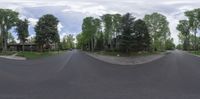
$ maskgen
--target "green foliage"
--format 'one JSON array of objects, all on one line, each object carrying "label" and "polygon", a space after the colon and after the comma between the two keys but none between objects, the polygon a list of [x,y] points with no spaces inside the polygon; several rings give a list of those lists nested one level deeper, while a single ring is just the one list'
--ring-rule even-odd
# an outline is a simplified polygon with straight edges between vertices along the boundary
[{"label": "green foliage", "polygon": [[176,47],[176,49],[182,50],[183,49],[182,44],[178,44]]},{"label": "green foliage", "polygon": [[145,15],[144,20],[146,23],[148,27],[148,29],[150,33],[150,35],[152,39],[151,41],[152,43],[151,47],[152,47],[154,51],[161,51],[165,50],[165,43],[167,39],[167,37],[168,39],[170,35],[170,31],[168,26],[169,24],[166,17],[163,15],[158,13],[154,13],[150,15]]},{"label": "green foliage", "polygon": [[82,44],[81,46],[83,47],[81,48],[85,47],[83,48],[91,51],[94,51],[96,45],[95,44],[97,40],[100,36],[99,34],[101,29],[101,20],[97,18],[90,17],[86,17],[83,21],[82,28],[82,39],[77,39],[80,40],[81,40]]},{"label": "green foliage", "polygon": [[2,39],[3,41],[1,34],[0,37],[0,52],[2,50],[2,46],[1,46],[3,42]]},{"label": "green foliage", "polygon": [[[124,15],[123,16],[119,14],[106,14],[102,16],[101,17],[101,21],[100,19],[96,19],[92,17],[86,17],[83,21],[82,29],[82,33],[76,36],[78,42],[77,47],[82,49],[91,51],[98,50],[120,51],[128,53],[132,51],[152,51],[150,50],[151,48],[157,51],[162,51],[169,47],[172,42],[169,43],[168,39],[170,38],[170,33],[168,25],[169,24],[165,16],[162,15],[158,13],[154,13],[150,15],[146,15],[144,19],[144,21],[140,19],[135,21],[135,17],[134,17],[129,13],[128,13]],[[164,46],[166,45],[164,44],[170,44],[168,45]]]},{"label": "green foliage", "polygon": [[15,26],[18,20],[18,13],[12,10],[8,9],[0,9],[0,28],[2,40],[1,44],[2,42],[2,45],[3,51],[7,51],[7,45],[8,41],[7,43],[8,37],[8,31],[14,26]]},{"label": "green foliage", "polygon": [[118,36],[121,38],[119,39],[120,41],[119,47],[120,51],[128,53],[131,49],[133,46],[134,42],[131,40],[133,39],[131,35],[133,32],[134,34],[134,23],[135,17],[134,17],[129,13],[125,14],[122,18],[122,20],[121,27],[122,35]]},{"label": "green foliage", "polygon": [[19,39],[21,43],[25,43],[27,40],[28,35],[29,37],[28,28],[28,23],[29,23],[27,19],[23,20],[19,20],[17,23],[17,26],[16,31],[18,34],[18,39]]},{"label": "green foliage", "polygon": [[166,40],[165,49],[168,50],[174,50],[175,48],[175,44],[172,42],[174,42],[173,38],[168,39]]},{"label": "green foliage", "polygon": [[61,42],[62,46],[62,49],[65,50],[72,48],[76,47],[75,46],[74,41],[75,40],[73,36],[74,35],[68,34],[70,35],[66,35],[63,37],[63,41]]},{"label": "green foliage", "polygon": [[133,50],[140,51],[149,51],[150,49],[150,41],[151,39],[149,33],[148,28],[146,24],[143,20],[139,19],[135,21],[134,26],[134,33],[132,34],[134,42]]},{"label": "green foliage", "polygon": [[54,16],[50,14],[49,14],[42,16],[39,20],[35,28],[36,36],[35,41],[36,39],[36,42],[40,47],[43,51],[44,48],[49,49],[50,44],[55,44],[60,42],[60,40],[58,32],[57,26],[59,22],[57,18]]},{"label": "green foliage", "polygon": [[192,49],[197,50],[198,49],[198,45],[196,44],[198,44],[197,39],[197,32],[199,28],[200,30],[200,9],[198,9],[200,8],[188,11],[185,12],[185,16],[188,18],[189,22],[190,32],[193,32],[194,34],[194,46],[193,44],[194,48]]},{"label": "green foliage", "polygon": [[200,28],[200,9],[198,9],[200,8],[188,11],[185,12],[185,16],[187,17],[187,20],[180,20],[178,26],[177,25],[177,30],[180,31],[179,36],[178,34],[179,38],[179,39],[183,49],[186,50],[199,50],[199,37],[197,37],[197,34]]},{"label": "green foliage", "polygon": [[13,37],[12,33],[8,32],[8,43],[11,44],[15,44],[16,42],[14,36]]},{"label": "green foliage", "polygon": [[[195,50],[193,51],[197,50],[200,50],[200,37],[196,37],[195,35],[191,34],[190,37],[190,46],[189,46],[191,50]],[[197,43],[196,45],[194,44]]]},{"label": "green foliage", "polygon": [[190,37],[189,39],[190,35],[190,28],[189,21],[185,20],[180,20],[178,26],[177,25],[177,30],[180,31],[179,38],[183,44],[183,49],[185,50],[189,50],[189,45],[190,47],[189,41]]}]

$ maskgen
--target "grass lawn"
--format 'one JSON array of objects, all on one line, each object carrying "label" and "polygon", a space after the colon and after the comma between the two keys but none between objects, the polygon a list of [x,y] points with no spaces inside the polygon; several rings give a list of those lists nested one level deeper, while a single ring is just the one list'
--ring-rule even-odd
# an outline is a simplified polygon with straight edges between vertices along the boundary
[{"label": "grass lawn", "polygon": [[56,55],[61,54],[66,51],[61,51],[57,52],[59,51],[44,52],[29,52],[25,51],[27,52],[18,52],[17,55],[18,56],[24,57],[28,59],[34,59],[46,57]]},{"label": "grass lawn", "polygon": [[7,56],[12,55],[16,53],[15,51],[7,51],[5,52],[0,52],[0,56]]},{"label": "grass lawn", "polygon": [[137,56],[146,56],[156,54],[162,53],[160,52],[137,52],[123,53],[119,52],[105,51],[101,51],[99,52],[94,52],[97,54],[111,56],[119,56],[117,55],[124,57]]},{"label": "grass lawn", "polygon": [[200,55],[200,51],[191,51],[189,52],[195,55]]}]

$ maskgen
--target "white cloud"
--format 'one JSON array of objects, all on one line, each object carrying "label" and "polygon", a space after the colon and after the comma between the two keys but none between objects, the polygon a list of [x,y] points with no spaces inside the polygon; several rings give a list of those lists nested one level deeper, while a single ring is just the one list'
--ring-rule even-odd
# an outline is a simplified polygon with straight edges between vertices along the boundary
[{"label": "white cloud", "polygon": [[39,19],[33,18],[28,18],[28,20],[30,23],[30,25],[35,26],[37,24],[38,20]]},{"label": "white cloud", "polygon": [[58,32],[61,32],[63,27],[65,27],[60,23],[62,22],[59,22],[58,27]]},{"label": "white cloud", "polygon": [[[45,8],[51,7],[55,7],[51,10],[47,9],[39,9],[38,12],[40,12],[45,13],[43,14],[59,11],[63,14],[60,14],[56,16],[62,15],[59,17],[63,18],[65,17],[69,19],[65,22],[59,23],[58,28],[58,29],[61,34],[62,35],[67,33],[71,33],[71,31],[67,30],[67,29],[71,27],[71,29],[80,29],[81,25],[81,23],[76,23],[82,21],[72,21],[75,23],[71,23],[69,24],[73,24],[73,27],[68,25],[69,26],[66,26],[66,22],[71,22],[72,18],[68,18],[68,17],[69,16],[74,16],[74,20],[80,19],[80,17],[83,18],[83,16],[97,16],[107,13],[119,13],[123,14],[127,12],[133,13],[134,16],[141,18],[146,14],[149,14],[153,12],[158,12],[164,14],[167,18],[170,23],[170,28],[172,36],[175,40],[176,43],[178,43],[178,39],[177,37],[178,31],[176,30],[176,26],[179,20],[184,19],[185,19],[184,15],[184,11],[189,10],[200,7],[200,0],[66,0],[34,0],[0,0],[0,7],[3,8],[7,8],[15,10],[19,12],[20,12],[20,17],[21,19],[28,18],[29,21],[32,26],[35,26],[38,20],[38,17],[33,17],[39,13],[33,13],[29,11],[25,11],[28,9],[26,8],[32,9],[42,7],[47,7]],[[70,14],[70,15],[65,15],[66,14]],[[75,24],[79,24],[78,25],[74,25]]]}]

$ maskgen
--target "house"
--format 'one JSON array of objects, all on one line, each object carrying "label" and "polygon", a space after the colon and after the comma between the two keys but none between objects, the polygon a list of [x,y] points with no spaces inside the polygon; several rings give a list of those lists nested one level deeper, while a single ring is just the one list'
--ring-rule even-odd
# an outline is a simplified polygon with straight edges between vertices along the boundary
[{"label": "house", "polygon": [[[19,43],[20,44],[8,44],[8,50],[13,51],[22,51],[23,47],[23,44]],[[24,44],[24,50],[27,51],[37,51],[37,49],[38,49],[36,44],[30,44],[32,43],[26,44],[28,43]]]}]

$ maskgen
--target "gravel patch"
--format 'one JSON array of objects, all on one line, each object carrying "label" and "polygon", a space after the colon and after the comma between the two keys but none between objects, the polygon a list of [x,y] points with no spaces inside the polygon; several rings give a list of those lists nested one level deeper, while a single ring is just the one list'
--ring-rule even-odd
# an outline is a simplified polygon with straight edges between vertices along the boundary
[{"label": "gravel patch", "polygon": [[86,54],[92,57],[102,61],[114,64],[125,65],[131,65],[142,64],[154,61],[155,60],[159,59],[166,55],[166,53],[157,54],[153,55],[143,56],[137,56],[125,57],[111,56],[101,55],[93,53],[90,53],[86,52]]}]

